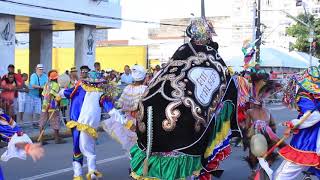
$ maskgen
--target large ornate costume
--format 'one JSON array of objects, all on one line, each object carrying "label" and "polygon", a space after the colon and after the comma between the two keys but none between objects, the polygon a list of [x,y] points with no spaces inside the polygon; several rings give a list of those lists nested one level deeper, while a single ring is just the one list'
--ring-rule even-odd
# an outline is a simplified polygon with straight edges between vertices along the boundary
[{"label": "large ornate costume", "polygon": [[194,174],[200,175],[201,178],[206,178],[209,173],[217,169],[220,161],[227,158],[231,151],[229,144],[232,129],[238,136],[239,134],[235,111],[237,103],[237,90],[224,62],[217,52],[218,44],[212,41],[210,36],[212,31],[212,26],[204,19],[194,21],[188,28],[187,32],[191,38],[191,41],[179,47],[173,56],[171,61],[164,67],[150,83],[139,107],[137,122],[137,128],[138,142],[131,150],[131,160],[132,176],[137,179],[141,177],[148,178],[172,180],[185,178]]},{"label": "large ornate costume", "polygon": [[73,149],[74,153],[73,158],[74,175],[74,179],[82,179],[82,175],[83,155],[87,157],[88,169],[87,180],[96,177],[101,177],[102,175],[96,168],[95,141],[98,135],[96,130],[100,124],[102,106],[106,112],[110,111],[113,108],[112,97],[114,97],[104,93],[104,85],[105,81],[101,79],[102,75],[98,73],[94,72],[89,72],[89,78],[85,80],[79,81],[76,86],[70,89],[64,90],[64,97],[71,99],[70,113],[70,117],[71,121],[68,122],[66,126],[72,129],[73,141]]},{"label": "large ornate costume", "polygon": [[275,175],[275,180],[284,180],[282,179],[290,180],[296,179],[300,175],[302,171],[310,167],[310,171],[314,173],[320,179],[320,115],[319,111],[320,109],[320,70],[316,67],[311,67],[305,71],[304,75],[296,78],[296,80],[298,87],[288,92],[297,92],[296,98],[297,108],[299,114],[298,119],[294,119],[286,124],[291,128],[299,122],[299,118],[303,116],[307,111],[311,111],[315,110],[307,120],[298,127],[299,130],[295,132],[290,143],[290,144],[279,150],[279,154],[285,159],[278,169]]}]

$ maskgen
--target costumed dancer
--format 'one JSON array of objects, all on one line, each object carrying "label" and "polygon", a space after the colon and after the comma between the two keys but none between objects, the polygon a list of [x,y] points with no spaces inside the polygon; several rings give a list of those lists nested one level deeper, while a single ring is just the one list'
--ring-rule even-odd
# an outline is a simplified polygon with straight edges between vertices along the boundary
[{"label": "costumed dancer", "polygon": [[[251,84],[244,76],[244,72],[243,72],[239,75],[234,75],[233,77],[237,87],[238,91],[237,111],[237,120],[240,128],[244,135],[245,134],[246,134],[245,130],[246,120],[246,112],[250,107],[249,101],[251,89],[252,89]],[[235,146],[238,147],[242,140],[242,143],[246,142],[246,139],[243,139],[239,137],[236,137],[234,141],[235,141]],[[246,150],[246,146],[244,146],[244,150]]]},{"label": "costumed dancer", "polygon": [[249,103],[251,88],[252,88],[251,85],[247,79],[242,76],[237,76],[238,97],[238,120],[239,126],[243,129],[245,126],[246,116],[246,112],[249,108]]},{"label": "costumed dancer", "polygon": [[297,88],[290,92],[297,92],[296,98],[297,108],[299,115],[297,119],[294,119],[285,123],[288,128],[286,131],[287,135],[293,127],[299,123],[299,118],[303,116],[306,112],[310,111],[314,111],[305,122],[298,126],[298,130],[294,132],[292,139],[289,145],[286,146],[279,150],[279,154],[285,159],[277,170],[274,177],[275,180],[293,180],[298,178],[302,171],[308,170],[313,173],[320,179],[320,112],[319,114],[320,107],[320,73],[319,68],[315,67],[311,67],[306,70],[303,76],[296,78],[297,82]]},{"label": "costumed dancer", "polygon": [[102,174],[97,170],[96,165],[96,158],[95,149],[96,139],[98,136],[97,129],[100,124],[102,106],[107,113],[113,108],[112,97],[108,94],[104,93],[104,87],[106,82],[103,78],[101,73],[98,73],[93,71],[89,72],[89,68],[81,68],[82,80],[78,82],[76,86],[70,89],[63,90],[63,93],[65,97],[71,100],[70,113],[70,120],[66,126],[72,130],[73,140],[73,149],[74,153],[73,158],[74,180],[82,180],[82,175],[83,155],[87,158],[88,168],[88,172],[86,176],[87,180],[96,179],[102,177]]},{"label": "costumed dancer", "polygon": [[193,21],[187,29],[187,34],[191,39],[191,41],[179,47],[173,56],[171,61],[159,71],[149,84],[145,94],[139,106],[136,131],[138,138],[137,144],[131,148],[131,158],[132,177],[136,179],[164,179],[169,180],[184,179],[195,174],[201,179],[210,179],[210,173],[216,171],[221,161],[228,157],[231,152],[231,148],[229,143],[232,131],[239,136],[241,132],[238,127],[236,117],[237,93],[236,87],[230,75],[227,67],[217,51],[219,45],[211,40],[212,36],[214,32],[212,24],[202,18]]},{"label": "costumed dancer", "polygon": [[50,123],[51,128],[54,130],[54,136],[56,145],[57,144],[61,144],[67,142],[61,138],[59,134],[60,125],[59,110],[59,104],[61,100],[61,98],[59,94],[60,88],[60,87],[57,81],[58,77],[58,73],[56,70],[52,70],[48,72],[49,81],[45,85],[42,93],[43,97],[42,110],[40,117],[39,125],[40,127],[40,139],[39,139],[42,144],[46,144],[46,143],[43,139],[43,134],[45,130],[47,124]]},{"label": "costumed dancer", "polygon": [[136,121],[139,102],[141,101],[142,97],[146,90],[147,86],[143,85],[146,74],[145,68],[139,65],[134,65],[131,69],[133,80],[134,78],[134,83],[129,85],[125,87],[118,101],[118,105],[121,111],[125,113],[124,117],[120,115],[118,111],[114,109],[109,112],[110,118],[103,122],[105,131],[107,131],[110,135],[121,143],[123,148],[128,152],[129,152],[133,145],[136,144],[137,136],[135,132],[136,128]]},{"label": "costumed dancer", "polygon": [[[275,121],[273,117],[269,111],[263,106],[263,102],[265,98],[269,96],[272,91],[275,91],[280,85],[272,81],[268,80],[268,75],[264,73],[260,74],[261,73],[252,73],[251,77],[252,83],[252,90],[250,100],[250,109],[246,113],[247,117],[246,122],[245,135],[248,141],[251,145],[249,155],[246,159],[250,167],[253,171],[252,178],[256,175],[256,169],[258,162],[256,155],[256,147],[261,145],[259,144],[254,144],[257,135],[261,135],[264,137],[263,140],[267,145],[270,148],[279,141],[279,139],[275,132],[276,132],[276,126]],[[274,162],[277,156],[273,153],[266,158],[270,165]]]},{"label": "costumed dancer", "polygon": [[[33,144],[31,139],[29,138],[27,134],[24,134],[22,130],[11,117],[4,113],[2,109],[0,109],[0,140],[1,140],[8,143],[8,146],[6,151],[2,154],[1,159],[1,160],[6,162],[12,158],[17,158],[25,160],[27,155],[31,156],[34,161],[35,161],[41,158],[44,154],[44,150],[41,146],[41,144]],[[3,174],[0,168],[0,180],[4,180]]]}]

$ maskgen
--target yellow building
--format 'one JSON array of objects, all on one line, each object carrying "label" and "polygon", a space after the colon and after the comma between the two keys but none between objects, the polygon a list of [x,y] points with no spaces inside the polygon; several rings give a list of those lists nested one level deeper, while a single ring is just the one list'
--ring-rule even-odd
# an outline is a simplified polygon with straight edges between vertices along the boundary
[{"label": "yellow building", "polygon": [[[147,48],[144,46],[113,46],[111,47],[96,47],[96,61],[101,63],[102,70],[103,69],[111,68],[117,71],[122,72],[125,65],[131,66],[137,64],[147,67]],[[52,67],[62,73],[74,66],[75,66],[74,61],[74,48],[53,48],[52,57]],[[15,54],[15,63],[16,69],[20,69],[24,72],[29,72],[29,49],[16,49]]]}]

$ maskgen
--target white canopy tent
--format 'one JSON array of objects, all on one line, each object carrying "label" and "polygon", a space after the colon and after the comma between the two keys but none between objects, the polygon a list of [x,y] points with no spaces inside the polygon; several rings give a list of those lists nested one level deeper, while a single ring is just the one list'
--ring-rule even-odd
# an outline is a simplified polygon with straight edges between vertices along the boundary
[{"label": "white canopy tent", "polygon": [[[304,69],[309,67],[309,58],[308,54],[300,52],[295,52],[297,51],[290,52],[287,50],[282,48],[268,47],[261,47],[261,61],[260,66],[268,68],[279,68],[292,69],[297,70]],[[223,58],[227,65],[232,67],[236,71],[241,71],[244,64],[244,57],[240,47],[231,47],[227,48],[223,48],[219,49],[219,53]],[[319,62],[317,58],[313,57],[312,62],[312,66],[318,66]]]}]

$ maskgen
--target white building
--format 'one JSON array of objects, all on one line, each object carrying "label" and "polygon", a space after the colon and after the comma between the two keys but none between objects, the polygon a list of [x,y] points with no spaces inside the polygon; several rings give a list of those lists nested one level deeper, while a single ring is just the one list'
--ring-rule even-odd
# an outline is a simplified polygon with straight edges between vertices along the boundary
[{"label": "white building", "polygon": [[[15,50],[16,41],[19,47],[27,44],[30,51],[29,58],[29,69],[32,71],[38,62],[44,64],[46,69],[52,68],[52,48],[54,44],[53,39],[53,31],[76,31],[72,36],[59,37],[59,33],[55,33],[55,38],[68,39],[64,42],[68,44],[73,37],[75,44],[75,63],[77,67],[86,64],[92,66],[95,60],[95,43],[97,34],[95,29],[111,29],[120,28],[122,22],[117,19],[121,17],[121,6],[119,0],[56,0],[52,1],[44,0],[0,0],[0,58],[2,62],[0,72],[6,71],[7,64],[14,64]],[[15,35],[18,33],[29,33],[29,38],[25,35]]]}]

